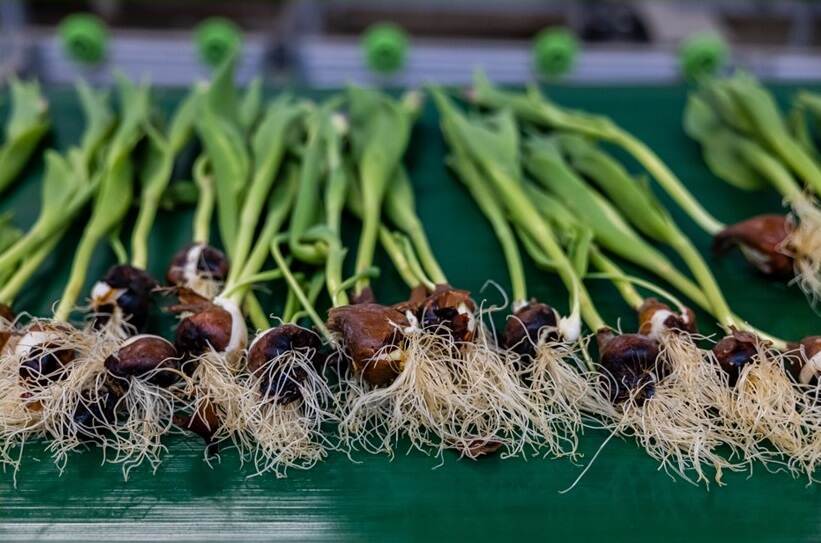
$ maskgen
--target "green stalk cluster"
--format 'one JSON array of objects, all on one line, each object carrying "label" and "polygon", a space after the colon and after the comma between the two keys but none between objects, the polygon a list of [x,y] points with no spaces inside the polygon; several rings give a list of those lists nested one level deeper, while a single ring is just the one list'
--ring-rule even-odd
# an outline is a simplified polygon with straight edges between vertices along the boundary
[{"label": "green stalk cluster", "polygon": [[98,155],[114,123],[114,119],[105,94],[96,92],[82,82],[77,85],[77,91],[86,121],[86,127],[78,147],[72,147],[63,155],[48,150],[45,155],[45,172],[42,183],[40,212],[34,223],[25,234],[16,237],[15,241],[7,246],[0,255],[0,275],[6,278],[0,291],[2,303],[11,304],[18,293],[59,241],[72,221],[97,193],[103,181],[102,176],[92,176],[91,172],[103,161]]},{"label": "green stalk cluster", "polygon": [[[566,336],[573,341],[578,337],[580,325],[575,322],[580,315],[591,329],[597,331],[605,327],[605,323],[596,310],[576,268],[562,247],[548,220],[540,220],[541,215],[528,195],[520,167],[518,127],[509,112],[503,111],[489,118],[469,118],[460,112],[441,90],[435,88],[431,91],[439,108],[443,132],[453,151],[449,162],[469,161],[483,175],[497,200],[503,203],[506,214],[511,222],[529,238],[547,257],[567,288],[570,296],[571,315],[568,320]],[[457,171],[471,166],[457,166]]]},{"label": "green stalk cluster", "polygon": [[363,225],[356,257],[355,272],[362,275],[355,285],[355,294],[360,295],[370,283],[366,271],[371,267],[381,222],[380,218],[384,197],[400,163],[409,139],[412,123],[420,107],[418,95],[410,93],[398,101],[378,92],[355,87],[350,87],[347,96],[351,128],[351,143],[354,157],[355,179],[362,197]]},{"label": "green stalk cluster", "polygon": [[684,127],[687,134],[701,144],[706,163],[717,177],[743,190],[758,190],[771,185],[790,203],[803,196],[803,188],[793,175],[798,175],[816,195],[821,194],[821,172],[800,143],[790,132],[772,96],[751,77],[741,74],[728,79],[714,79],[706,81],[699,90],[689,95],[684,115]]},{"label": "green stalk cluster", "polygon": [[93,174],[97,187],[94,197],[91,215],[85,227],[74,257],[69,278],[61,299],[55,311],[55,319],[59,321],[67,321],[81,293],[93,253],[100,240],[119,226],[130,207],[133,196],[134,165],[131,156],[136,146],[144,135],[144,126],[149,114],[149,90],[147,86],[136,87],[121,76],[118,80],[118,86],[122,116],[120,122],[112,136],[111,141],[105,149],[104,156],[97,172]]},{"label": "green stalk cluster", "polygon": [[35,82],[28,83],[12,78],[10,82],[11,110],[5,126],[3,143],[0,147],[0,195],[4,192],[17,177],[33,155],[37,147],[50,128],[50,122],[48,116],[48,104],[41,95],[39,85]]},{"label": "green stalk cluster", "polygon": [[539,126],[586,136],[593,139],[614,144],[632,155],[652,177],[670,196],[703,229],[713,235],[723,230],[724,225],[709,213],[690,192],[685,185],[647,145],[606,117],[563,108],[547,99],[534,86],[525,94],[504,91],[494,87],[482,73],[477,73],[472,91],[471,98],[480,105],[498,109],[509,108],[519,119]]}]

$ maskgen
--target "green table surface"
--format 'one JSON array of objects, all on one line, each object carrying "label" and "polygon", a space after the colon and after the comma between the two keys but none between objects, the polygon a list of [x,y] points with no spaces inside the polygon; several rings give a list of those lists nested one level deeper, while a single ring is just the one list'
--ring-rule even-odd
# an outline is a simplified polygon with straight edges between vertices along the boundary
[{"label": "green table surface", "polygon": [[[291,471],[285,480],[267,476],[250,478],[229,450],[213,468],[205,464],[197,439],[169,438],[167,456],[155,474],[140,468],[124,482],[119,466],[104,464],[96,451],[74,455],[61,475],[38,445],[30,446],[15,486],[10,473],[0,474],[0,542],[39,537],[48,540],[270,540],[439,540],[670,541],[808,541],[821,539],[820,488],[756,466],[753,474],[727,474],[724,487],[697,487],[668,476],[631,440],[611,440],[574,491],[562,494],[606,437],[602,432],[590,431],[582,438],[583,462],[537,458],[508,460],[493,457],[474,462],[446,454],[443,464],[416,451],[393,459],[360,455],[355,463],[336,453],[310,471]],[[419,209],[450,282],[497,303],[501,297],[494,288],[481,289],[489,279],[510,288],[497,240],[470,199],[442,162],[445,151],[434,109],[429,103],[415,130],[406,161],[417,192]],[[608,114],[651,145],[716,216],[729,223],[760,212],[779,210],[779,198],[773,193],[743,193],[714,178],[703,164],[698,146],[683,134],[680,121],[687,89],[680,87],[560,87],[549,91],[559,103]],[[709,261],[734,309],[755,324],[792,340],[819,331],[821,322],[796,287],[770,283],[749,270],[739,256]],[[16,308],[45,316],[60,294],[80,229],[73,230],[19,298]],[[172,253],[189,239],[191,213],[187,211],[161,214],[152,233],[150,270],[160,277]],[[55,127],[49,144],[62,149],[77,140],[83,121],[70,89],[48,89]],[[0,209],[13,209],[19,225],[32,223],[38,208],[42,162],[39,158],[2,202]],[[600,281],[589,284],[598,306],[609,322],[631,329],[636,321],[609,285]],[[559,281],[527,264],[530,294],[564,309],[567,297]],[[383,256],[377,259],[385,271],[375,286],[383,301],[398,301],[406,292]],[[88,286],[113,262],[108,247],[100,247],[88,275]],[[676,210],[674,215],[706,255],[710,240]],[[274,314],[281,305],[281,284],[272,284],[265,303]],[[168,110],[180,97],[178,90],[156,91],[157,102]],[[170,319],[159,316],[153,322],[154,331],[169,334]],[[700,314],[702,331],[715,332],[707,316]],[[786,101],[795,88],[777,88],[779,98]],[[356,224],[348,221],[346,235],[355,240]]]}]

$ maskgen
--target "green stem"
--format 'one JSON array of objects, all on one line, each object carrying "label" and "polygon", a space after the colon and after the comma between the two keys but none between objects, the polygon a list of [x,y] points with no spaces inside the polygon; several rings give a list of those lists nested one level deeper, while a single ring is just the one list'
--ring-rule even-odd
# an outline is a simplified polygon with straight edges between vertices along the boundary
[{"label": "green stem", "polygon": [[160,197],[152,194],[148,195],[144,195],[141,201],[139,214],[136,220],[131,240],[131,248],[132,252],[131,265],[139,269],[147,270],[148,262],[148,241],[151,229],[154,222],[160,201]]},{"label": "green stem", "polygon": [[519,252],[514,234],[501,207],[490,190],[475,176],[479,175],[472,166],[466,163],[465,166],[471,166],[470,170],[460,170],[464,172],[460,177],[467,186],[477,204],[490,223],[502,248],[511,283],[511,291],[514,302],[527,302],[527,291],[525,275],[520,252]]},{"label": "green stem", "polygon": [[746,138],[738,138],[736,145],[745,160],[762,174],[786,200],[791,202],[804,197],[802,190],[788,169],[784,167],[782,163],[773,157],[756,143]]},{"label": "green stem", "polygon": [[783,140],[778,139],[771,142],[776,152],[790,167],[794,171],[803,179],[807,186],[812,188],[815,193],[821,196],[821,169],[809,155],[797,144],[791,138]]},{"label": "green stem", "polygon": [[249,295],[251,286],[258,283],[272,281],[282,278],[282,271],[278,269],[268,271],[246,276],[232,285],[231,289],[224,289],[222,293],[223,296],[229,297],[241,291],[243,291]]},{"label": "green stem", "polygon": [[704,231],[713,236],[724,229],[724,225],[709,213],[658,156],[644,143],[622,129],[614,126],[611,130],[603,132],[605,138],[625,149],[630,154],[643,166],[671,197]]},{"label": "green stem", "polygon": [[258,330],[266,330],[270,328],[270,323],[267,315],[253,291],[246,294],[243,304],[243,309],[245,314],[250,320],[253,326]]},{"label": "green stem", "polygon": [[393,263],[396,270],[402,279],[411,290],[423,283],[420,278],[415,274],[402,248],[393,235],[385,226],[380,228],[380,240],[383,248]]},{"label": "green stem", "polygon": [[3,286],[0,292],[0,303],[11,305],[19,292],[37,270],[45,259],[51,254],[55,247],[59,242],[65,232],[61,232],[54,236],[28,257]]},{"label": "green stem", "polygon": [[[270,243],[288,216],[293,199],[296,182],[296,171],[289,169],[281,183],[270,195],[270,204],[263,228],[258,237],[242,271],[226,281],[225,290],[233,290],[238,283],[247,283],[247,278],[253,277],[264,264],[270,249]],[[251,285],[246,284],[243,290],[247,291]]]},{"label": "green stem", "polygon": [[333,342],[333,337],[323,321],[319,316],[302,289],[298,281],[293,275],[279,249],[279,244],[288,240],[288,234],[282,234],[274,239],[271,244],[271,253],[278,267],[282,270],[284,277],[290,288],[303,306],[309,317],[325,339],[329,342]]},{"label": "green stem", "polygon": [[395,233],[394,236],[401,245],[404,254],[410,268],[416,277],[425,285],[428,290],[433,291],[437,282],[432,280],[426,273],[415,252],[414,247],[409,239],[405,236],[399,233]]},{"label": "green stem", "polygon": [[[355,273],[359,274],[368,268],[372,265],[375,250],[375,246],[381,224],[380,219],[379,206],[374,207],[365,202],[363,207],[364,214],[362,220],[362,226],[355,264]],[[370,279],[366,276],[361,276],[359,280],[356,282],[354,290],[357,295],[361,294],[370,284]]]},{"label": "green stem", "polygon": [[698,251],[687,237],[676,228],[672,227],[676,234],[671,241],[671,245],[678,253],[686,263],[708,301],[713,315],[725,329],[732,326],[738,326],[726,301],[715,279]]},{"label": "green stem", "polygon": [[405,232],[413,246],[415,254],[426,274],[434,284],[447,284],[448,280],[434,255],[427,236],[421,223],[417,221],[415,227],[406,231]]},{"label": "green stem", "polygon": [[215,194],[212,177],[206,173],[207,161],[207,157],[203,154],[197,160],[194,166],[194,178],[199,190],[198,199],[194,217],[193,230],[193,241],[198,244],[208,245],[210,242],[210,229],[215,203]]},{"label": "green stem", "polygon": [[503,194],[507,201],[511,216],[554,264],[556,268],[556,273],[560,276],[570,295],[570,308],[579,307],[582,317],[591,330],[596,331],[607,326],[593,304],[589,295],[575,271],[572,264],[556,239],[549,224],[544,220],[520,187],[517,180],[511,178],[502,170],[498,168],[492,168],[489,172],[489,178],[495,182],[498,189],[497,194]]},{"label": "green stem", "polygon": [[[310,304],[314,306],[322,290],[323,285],[325,281],[324,273],[320,271],[313,275],[308,285],[308,290],[307,297]],[[290,320],[291,323],[296,324],[302,318],[308,316],[307,311],[301,310],[293,313]]]},{"label": "green stem", "polygon": [[[299,310],[299,302],[293,289],[289,287],[286,292],[286,297],[282,313],[282,318],[283,322],[290,322],[292,318]],[[295,273],[294,276],[297,282],[301,283],[304,278],[301,273]]]},{"label": "green stem", "polygon": [[[635,288],[631,282],[625,280],[617,279],[612,282],[627,304],[637,311],[643,303],[644,299]],[[592,246],[590,250],[590,259],[594,266],[604,273],[615,276],[624,276],[622,270],[612,261],[605,256],[596,246]]]},{"label": "green stem", "polygon": [[84,285],[89,265],[91,260],[96,246],[100,237],[87,231],[82,237],[76,250],[68,282],[64,290],[63,295],[55,311],[54,320],[62,322],[67,322],[69,317],[75,306]]}]

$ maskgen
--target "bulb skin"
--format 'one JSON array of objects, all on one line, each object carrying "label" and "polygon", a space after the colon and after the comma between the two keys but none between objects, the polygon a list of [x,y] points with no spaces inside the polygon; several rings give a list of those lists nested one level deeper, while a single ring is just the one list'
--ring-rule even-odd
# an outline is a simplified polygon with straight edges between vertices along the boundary
[{"label": "bulb skin", "polygon": [[713,242],[713,251],[719,255],[726,253],[729,249],[735,246],[740,248],[749,262],[764,275],[780,279],[789,279],[793,277],[794,271],[794,261],[785,251],[784,245],[790,234],[792,228],[788,218],[782,215],[772,214],[766,214],[757,216],[729,226],[715,236]]},{"label": "bulb skin", "polygon": [[713,346],[712,351],[721,368],[728,375],[728,384],[733,387],[737,383],[741,370],[747,363],[751,362],[758,352],[759,340],[755,335],[749,332],[734,330],[732,333],[726,336]]},{"label": "bulb skin", "polygon": [[342,337],[346,353],[351,361],[354,371],[372,386],[384,386],[392,382],[401,371],[402,361],[401,343],[404,331],[410,324],[404,313],[395,308],[374,303],[361,303],[330,309],[327,327]]},{"label": "bulb skin", "polygon": [[92,306],[95,313],[94,325],[98,328],[103,327],[109,320],[118,307],[127,322],[139,332],[144,330],[148,320],[152,302],[152,292],[159,284],[145,271],[129,265],[117,265],[110,268],[101,281],[109,287],[111,293],[119,293],[115,295],[107,295],[101,299],[92,298]]},{"label": "bulb skin", "polygon": [[174,345],[162,337],[149,335],[135,336],[127,341],[114,353],[107,357],[104,363],[105,368],[115,377],[126,380],[130,378],[143,378],[151,383],[164,388],[170,386],[178,380],[179,376],[174,370],[178,369],[180,360]]},{"label": "bulb skin", "polygon": [[560,337],[558,330],[559,316],[555,309],[548,305],[534,300],[518,310],[515,314],[508,318],[502,336],[502,343],[503,347],[525,357],[534,357],[539,341],[558,341]]},{"label": "bulb skin", "polygon": [[318,336],[310,331],[292,324],[285,324],[263,332],[251,345],[247,358],[247,368],[259,379],[261,396],[266,399],[271,399],[281,406],[303,398],[299,387],[307,377],[304,369],[299,367],[288,370],[281,358],[286,353],[297,350],[316,357],[322,347]]},{"label": "bulb skin", "polygon": [[599,353],[599,361],[602,377],[608,388],[612,402],[621,403],[630,399],[641,405],[655,395],[655,384],[661,371],[659,367],[659,346],[656,340],[641,334],[616,334],[607,328],[597,331],[596,337]]}]

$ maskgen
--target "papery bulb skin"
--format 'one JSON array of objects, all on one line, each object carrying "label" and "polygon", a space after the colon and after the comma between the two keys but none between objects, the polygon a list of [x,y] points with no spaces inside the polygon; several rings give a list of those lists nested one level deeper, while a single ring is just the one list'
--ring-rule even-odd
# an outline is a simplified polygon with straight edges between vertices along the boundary
[{"label": "papery bulb skin", "polygon": [[216,304],[210,304],[203,309],[182,319],[177,327],[174,345],[178,353],[185,359],[199,356],[212,349],[217,352],[223,352],[229,345],[231,338],[233,318],[230,312]]},{"label": "papery bulb skin", "polygon": [[793,277],[794,271],[794,260],[785,250],[785,242],[788,238],[792,228],[788,218],[781,215],[760,215],[732,225],[717,234],[713,241],[713,250],[718,254],[722,254],[735,246],[739,247],[749,262],[763,274],[779,279],[789,279]]},{"label": "papery bulb skin", "polygon": [[471,299],[468,291],[453,288],[448,285],[443,284],[437,286],[424,302],[418,314],[419,323],[423,329],[432,331],[449,333],[456,342],[470,342],[474,339],[477,325],[475,316],[476,306],[475,302]]},{"label": "papery bulb skin", "polygon": [[759,340],[757,336],[749,332],[734,330],[732,333],[722,339],[714,345],[712,350],[721,368],[728,376],[728,384],[734,387],[744,366],[753,360],[758,353],[759,347]]},{"label": "papery bulb skin", "polygon": [[519,310],[507,320],[502,336],[502,346],[522,356],[533,357],[540,341],[557,341],[561,338],[558,330],[559,316],[556,310],[547,304],[532,301]]},{"label": "papery bulb skin", "polygon": [[99,328],[107,324],[117,310],[124,320],[138,331],[143,331],[147,323],[152,302],[152,292],[158,286],[156,281],[143,270],[127,265],[117,265],[110,268],[102,280],[96,284],[92,290],[91,306],[95,314],[94,326]]},{"label": "papery bulb skin", "polygon": [[657,340],[661,338],[663,334],[670,331],[691,334],[697,333],[696,319],[695,314],[690,308],[685,308],[683,312],[679,313],[674,312],[668,305],[654,298],[646,298],[638,311],[639,333]]},{"label": "papery bulb skin", "polygon": [[660,372],[659,363],[659,347],[658,342],[642,334],[616,334],[607,328],[598,331],[596,336],[599,352],[599,360],[602,376],[609,388],[611,400],[615,403],[620,403],[631,399],[640,405],[654,396],[656,383]]},{"label": "papery bulb skin", "polygon": [[404,314],[395,308],[372,303],[364,303],[330,309],[327,326],[330,330],[339,334],[342,338],[346,353],[350,357],[354,371],[362,376],[365,381],[374,386],[384,386],[392,382],[402,369],[403,355],[401,345],[403,337],[403,331],[409,327],[410,323]]},{"label": "papery bulb skin", "polygon": [[48,327],[35,324],[18,340],[14,348],[14,355],[19,364],[18,374],[23,383],[37,384],[42,386],[65,377],[62,369],[76,358],[76,351],[69,346],[63,344],[62,336],[58,328]]},{"label": "papery bulb skin", "polygon": [[173,344],[164,338],[152,335],[140,335],[127,339],[116,352],[107,357],[103,364],[112,375],[126,380],[130,378],[144,378],[149,382],[161,387],[167,387],[179,380],[179,375],[176,371],[180,365],[180,359]]},{"label": "papery bulb skin", "polygon": [[316,357],[322,347],[319,337],[310,331],[292,324],[284,324],[261,333],[250,346],[247,358],[247,367],[260,381],[260,393],[263,398],[272,399],[279,405],[285,405],[302,398],[300,386],[307,377],[304,368],[288,368],[287,363],[282,360],[283,355],[295,351],[308,356]]},{"label": "papery bulb skin", "polygon": [[220,285],[224,283],[227,278],[230,266],[226,255],[221,251],[209,245],[199,243],[187,245],[175,254],[166,273],[166,281],[171,285],[192,291],[201,297],[209,299],[216,295]]}]

